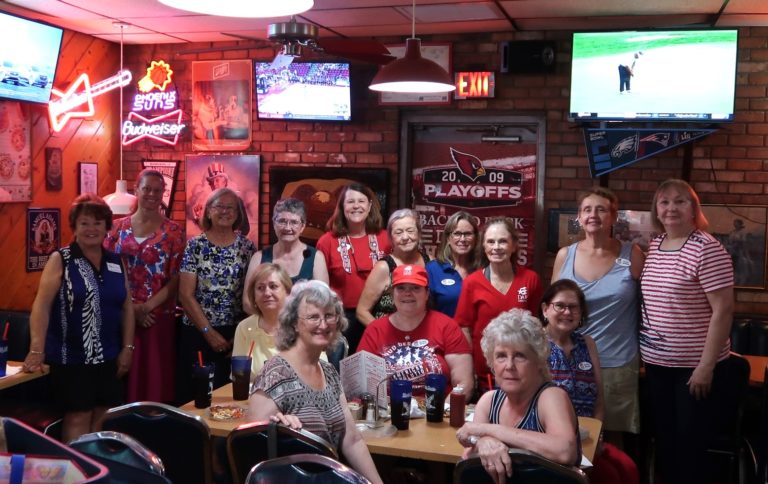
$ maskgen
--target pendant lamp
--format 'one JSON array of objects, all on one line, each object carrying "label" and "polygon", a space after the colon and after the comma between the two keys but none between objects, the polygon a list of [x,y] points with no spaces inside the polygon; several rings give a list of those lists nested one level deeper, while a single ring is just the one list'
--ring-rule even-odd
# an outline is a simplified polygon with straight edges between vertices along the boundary
[{"label": "pendant lamp", "polygon": [[415,37],[415,0],[413,0],[412,15],[412,36],[406,40],[406,49],[404,57],[393,61],[382,67],[373,80],[368,89],[383,92],[412,93],[432,93],[449,92],[456,89],[452,78],[445,70],[436,63],[421,56],[421,40]]},{"label": "pendant lamp", "polygon": [[177,9],[210,15],[230,17],[258,18],[279,17],[300,14],[312,8],[315,0],[158,0],[163,4]]},{"label": "pendant lamp", "polygon": [[[127,181],[123,179],[123,149],[121,136],[118,136],[120,169],[120,179],[116,181],[116,191],[104,197],[104,200],[109,206],[115,216],[120,216],[129,215],[137,198],[127,192]],[[124,47],[124,31],[128,24],[121,22],[115,22],[113,25],[120,28],[121,35],[120,40],[120,73],[124,68],[123,45]],[[120,97],[118,131],[120,131],[120,127],[123,119],[123,86],[119,88]]]}]

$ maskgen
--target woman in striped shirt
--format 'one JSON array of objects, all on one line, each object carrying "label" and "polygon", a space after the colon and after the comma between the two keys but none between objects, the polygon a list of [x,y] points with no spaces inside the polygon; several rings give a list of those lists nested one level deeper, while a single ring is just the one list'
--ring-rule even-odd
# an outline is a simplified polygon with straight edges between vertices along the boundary
[{"label": "woman in striped shirt", "polygon": [[733,269],[731,259],[721,244],[706,230],[708,223],[702,212],[698,196],[690,185],[683,180],[671,179],[662,183],[655,193],[652,205],[652,221],[663,233],[652,240],[641,279],[643,301],[640,340],[641,357],[645,365],[651,408],[658,448],[659,468],[666,483],[705,482],[705,466],[700,465],[707,445],[713,407],[711,392],[716,391],[723,376],[723,361],[728,357],[730,346],[729,336],[733,309]]}]

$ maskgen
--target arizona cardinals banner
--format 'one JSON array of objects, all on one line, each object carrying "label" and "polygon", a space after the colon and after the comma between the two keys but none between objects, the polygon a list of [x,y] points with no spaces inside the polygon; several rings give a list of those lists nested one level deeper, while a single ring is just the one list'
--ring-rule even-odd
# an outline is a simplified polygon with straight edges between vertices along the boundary
[{"label": "arizona cardinals banner", "polygon": [[589,166],[592,177],[597,177],[651,156],[677,147],[708,135],[718,129],[700,129],[696,130],[682,129],[600,129],[584,128],[584,135],[589,161]]},{"label": "arizona cardinals banner", "polygon": [[445,222],[455,211],[464,210],[474,215],[482,226],[487,219],[498,216],[512,217],[520,234],[518,263],[532,267],[534,260],[534,227],[537,171],[535,143],[499,144],[460,142],[432,139],[422,139],[413,144],[412,189],[414,208],[420,215],[423,230],[422,241],[432,255],[439,244]]}]

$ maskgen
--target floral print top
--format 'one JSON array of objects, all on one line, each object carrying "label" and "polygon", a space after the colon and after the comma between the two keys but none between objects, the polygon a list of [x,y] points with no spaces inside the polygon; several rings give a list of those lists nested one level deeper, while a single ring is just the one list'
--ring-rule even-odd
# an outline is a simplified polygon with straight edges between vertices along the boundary
[{"label": "floral print top", "polygon": [[[184,251],[180,272],[196,274],[197,278],[195,296],[211,326],[234,326],[243,318],[242,297],[245,275],[250,260],[255,250],[254,244],[245,236],[238,233],[233,243],[225,247],[219,247],[210,242],[204,233],[189,240]],[[182,322],[187,325],[194,325],[186,313]]]},{"label": "floral print top", "polygon": [[[108,234],[104,243],[105,248],[122,256],[127,269],[130,288],[133,302],[138,303],[144,303],[165,286],[172,277],[178,273],[184,248],[184,237],[181,225],[166,218],[157,230],[141,242],[137,241],[134,235],[130,217],[125,217],[114,222],[112,229]],[[172,313],[175,306],[175,298],[169,298],[163,305],[164,312]]]}]

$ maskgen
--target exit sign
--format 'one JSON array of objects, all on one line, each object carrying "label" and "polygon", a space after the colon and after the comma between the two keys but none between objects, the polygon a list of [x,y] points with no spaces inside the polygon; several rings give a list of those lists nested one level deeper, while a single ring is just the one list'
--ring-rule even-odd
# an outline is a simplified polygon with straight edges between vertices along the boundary
[{"label": "exit sign", "polygon": [[486,71],[478,72],[455,72],[455,83],[456,89],[454,92],[454,99],[483,98],[491,98],[495,97],[495,76],[494,72]]}]

